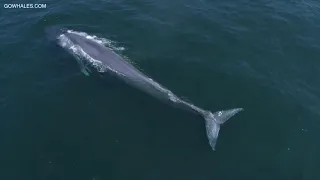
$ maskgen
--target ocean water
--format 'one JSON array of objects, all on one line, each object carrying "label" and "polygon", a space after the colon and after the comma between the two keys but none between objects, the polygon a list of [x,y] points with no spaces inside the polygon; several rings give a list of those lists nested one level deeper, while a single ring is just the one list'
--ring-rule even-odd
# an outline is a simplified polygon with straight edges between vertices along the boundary
[{"label": "ocean water", "polygon": [[[116,180],[124,179],[155,180],[240,180],[245,179],[274,180],[320,180],[320,154],[320,86],[319,82],[320,70],[320,2],[313,0],[266,1],[232,0],[117,0],[95,1],[55,1],[51,0],[31,2],[18,1],[13,3],[41,3],[47,6],[42,9],[3,8],[12,1],[1,1],[0,15],[0,179],[11,180]],[[211,150],[205,133],[204,120],[200,117],[185,111],[171,107],[131,87],[121,83],[111,77],[103,78],[94,75],[87,77],[81,73],[75,59],[47,39],[44,29],[52,26],[64,27],[84,32],[114,41],[116,47],[123,47],[121,54],[129,59],[140,70],[178,95],[200,107],[214,111],[238,107],[246,109],[222,126],[215,152]]]}]

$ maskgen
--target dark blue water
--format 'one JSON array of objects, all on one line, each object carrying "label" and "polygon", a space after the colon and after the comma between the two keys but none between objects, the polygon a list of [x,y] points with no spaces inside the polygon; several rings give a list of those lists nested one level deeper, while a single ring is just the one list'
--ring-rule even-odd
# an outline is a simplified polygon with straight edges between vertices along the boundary
[{"label": "dark blue water", "polygon": [[[46,9],[5,9],[3,5],[12,1],[1,2],[0,21],[0,179],[13,180],[94,180],[127,179],[166,180],[170,179],[199,180],[237,180],[248,179],[271,180],[320,180],[320,150],[320,86],[319,82],[320,68],[320,2],[312,0],[299,1],[197,0],[172,1],[164,0],[46,1],[14,3],[45,3]],[[116,42],[117,46],[126,48],[121,53],[129,58],[142,71],[180,96],[184,97],[198,106],[213,111],[238,107],[243,107],[245,111],[234,117],[222,126],[215,153],[211,150],[205,134],[204,119],[188,112],[168,106],[147,95],[111,78],[87,77],[82,74],[74,58],[47,39],[44,29],[51,26],[64,27],[106,38]]]}]

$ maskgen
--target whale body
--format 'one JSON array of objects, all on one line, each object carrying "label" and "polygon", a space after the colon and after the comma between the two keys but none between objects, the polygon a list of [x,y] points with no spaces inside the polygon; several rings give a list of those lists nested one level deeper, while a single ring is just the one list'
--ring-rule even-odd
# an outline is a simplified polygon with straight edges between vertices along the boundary
[{"label": "whale body", "polygon": [[192,111],[202,116],[205,120],[206,133],[211,147],[214,151],[219,134],[220,125],[239,112],[243,110],[242,108],[237,108],[215,112],[213,113],[207,110],[205,110],[181,99],[171,91],[144,74],[136,68],[129,62],[110,48],[106,46],[94,36],[91,36],[86,33],[63,29],[56,30],[49,29],[50,37],[55,39],[60,46],[75,57],[80,66],[81,70],[85,75],[89,75],[90,71],[88,68],[88,64],[96,68],[100,72],[106,72],[114,75],[130,85],[135,87],[157,98],[171,103]]}]

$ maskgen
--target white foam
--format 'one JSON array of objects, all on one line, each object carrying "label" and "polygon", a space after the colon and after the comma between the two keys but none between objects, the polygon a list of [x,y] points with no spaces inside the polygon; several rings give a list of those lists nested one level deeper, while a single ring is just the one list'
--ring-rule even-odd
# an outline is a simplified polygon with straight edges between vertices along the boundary
[{"label": "white foam", "polygon": [[153,80],[154,79],[148,78],[149,82],[157,89],[162,92],[166,93],[171,101],[176,102],[174,103],[178,102],[182,101],[173,93],[169,90],[163,87],[158,83]]},{"label": "white foam", "polygon": [[202,114],[206,111],[194,105],[193,104],[180,99],[180,98],[171,91],[165,88],[158,83],[153,80],[154,79],[148,78],[149,82],[150,83],[157,89],[162,92],[167,94],[170,100],[175,103],[179,103],[184,104],[188,106],[194,110]]},{"label": "white foam", "polygon": [[118,47],[114,44],[117,44],[113,41],[105,38],[98,37],[94,35],[90,35],[84,32],[82,32],[71,30],[67,30],[68,33],[71,33],[76,34],[80,36],[84,37],[102,45],[108,46],[110,48],[116,51],[123,51],[126,49],[123,47]]},{"label": "white foam", "polygon": [[[89,62],[92,66],[96,68],[98,72],[105,72],[108,70],[109,70],[120,75],[125,75],[115,70],[110,67],[105,65],[100,61],[96,59],[93,58],[89,55],[79,46],[72,43],[68,37],[63,34],[58,37],[58,39],[59,45],[66,49],[67,50],[72,54],[79,60],[81,61],[83,58]],[[79,33],[83,35],[86,33],[81,33],[81,32]],[[69,29],[68,32],[69,34]]]}]

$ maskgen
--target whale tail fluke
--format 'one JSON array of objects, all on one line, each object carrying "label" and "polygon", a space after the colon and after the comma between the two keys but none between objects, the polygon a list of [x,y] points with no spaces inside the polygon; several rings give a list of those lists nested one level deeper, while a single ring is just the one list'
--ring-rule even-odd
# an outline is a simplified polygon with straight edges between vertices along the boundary
[{"label": "whale tail fluke", "polygon": [[204,114],[206,129],[207,136],[209,141],[209,143],[213,150],[215,150],[215,146],[218,138],[220,127],[220,125],[227,121],[229,119],[233,116],[244,109],[240,108],[234,108],[236,109],[232,109],[221,111],[220,111],[213,113],[209,112],[211,111],[206,111]]}]

